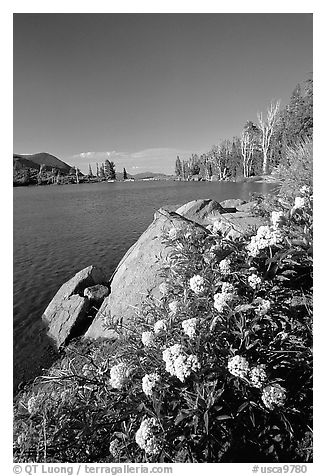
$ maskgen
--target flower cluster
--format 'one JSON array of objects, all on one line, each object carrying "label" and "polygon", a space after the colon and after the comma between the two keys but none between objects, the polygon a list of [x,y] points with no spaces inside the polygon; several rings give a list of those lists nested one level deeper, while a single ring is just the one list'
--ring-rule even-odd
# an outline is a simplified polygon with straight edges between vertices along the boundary
[{"label": "flower cluster", "polygon": [[196,330],[197,320],[196,318],[190,318],[192,319],[184,320],[182,323],[183,330],[186,335],[191,338],[193,338],[195,335]]},{"label": "flower cluster", "polygon": [[212,227],[212,230],[211,230],[213,234],[223,233],[225,228],[225,225],[219,220],[215,220]]},{"label": "flower cluster", "polygon": [[248,278],[248,283],[253,289],[257,289],[258,288],[262,281],[262,279],[258,276],[255,274],[250,274]]},{"label": "flower cluster", "polygon": [[237,355],[228,360],[228,369],[231,374],[237,377],[241,377],[242,378],[246,377],[249,370],[249,364],[247,360],[243,357]]},{"label": "flower cluster", "polygon": [[175,300],[171,302],[170,302],[168,306],[170,311],[170,314],[173,316],[175,316],[178,311],[180,307],[180,303],[176,300]]},{"label": "flower cluster", "polygon": [[153,388],[155,387],[156,383],[160,381],[160,376],[156,373],[150,373],[152,374],[147,374],[143,377],[142,382],[142,388],[144,393],[148,396],[152,396],[153,392]]},{"label": "flower cluster", "polygon": [[184,352],[180,344],[176,344],[163,351],[163,359],[166,364],[166,371],[175,376],[182,382],[190,375],[192,371],[196,371],[200,369],[200,364],[198,360],[197,356],[193,355],[187,356]]},{"label": "flower cluster", "polygon": [[252,237],[250,243],[246,246],[250,256],[256,257],[259,255],[260,251],[268,247],[274,246],[281,242],[281,237],[278,230],[276,230],[268,226],[260,226],[257,231],[257,234]]},{"label": "flower cluster", "polygon": [[271,305],[270,301],[268,300],[263,299],[259,297],[252,302],[255,304],[257,304],[257,308],[255,310],[256,314],[260,316],[262,316],[268,313],[270,309]]},{"label": "flower cluster", "polygon": [[168,291],[168,287],[167,283],[163,282],[159,285],[159,290],[163,296],[167,295]]},{"label": "flower cluster", "polygon": [[249,376],[249,380],[252,386],[260,389],[267,380],[267,375],[262,364],[258,366],[250,368]]},{"label": "flower cluster", "polygon": [[118,457],[121,450],[120,445],[120,443],[118,439],[116,438],[110,443],[109,450],[113,457]]},{"label": "flower cluster", "polygon": [[204,279],[202,276],[198,275],[195,275],[190,279],[189,284],[189,285],[192,291],[196,294],[201,294],[204,292],[205,288]]},{"label": "flower cluster", "polygon": [[262,399],[264,404],[268,409],[272,410],[276,407],[283,406],[285,402],[286,398],[286,391],[281,385],[277,384],[273,384],[266,386],[263,390],[262,395]]},{"label": "flower cluster", "polygon": [[304,208],[306,205],[306,198],[304,197],[296,197],[295,200],[293,208],[293,210],[300,209]]},{"label": "flower cluster", "polygon": [[223,312],[223,311],[231,302],[235,300],[236,295],[234,286],[232,284],[224,282],[222,285],[222,289],[220,293],[216,293],[214,296],[214,308],[219,312]]},{"label": "flower cluster", "polygon": [[158,320],[154,325],[154,334],[158,335],[163,333],[167,331],[167,321],[164,319],[160,319],[162,320]]},{"label": "flower cluster", "polygon": [[158,427],[158,421],[154,418],[145,418],[142,422],[139,428],[136,433],[135,438],[136,442],[140,448],[144,450],[148,455],[154,455],[160,452],[160,447],[159,442],[155,435],[155,433]]},{"label": "flower cluster", "polygon": [[127,364],[125,363],[119,363],[111,368],[110,373],[110,385],[114,388],[118,389],[122,389],[125,384],[127,381],[129,376],[130,370]]},{"label": "flower cluster", "polygon": [[274,228],[278,228],[285,223],[286,219],[286,218],[283,212],[281,211],[272,211],[271,216],[271,221]]},{"label": "flower cluster", "polygon": [[226,275],[230,273],[231,272],[231,268],[230,266],[231,260],[228,258],[226,258],[221,261],[220,261],[219,265],[219,269],[221,273],[222,274]]},{"label": "flower cluster", "polygon": [[146,331],[142,333],[142,342],[145,347],[149,347],[153,344],[155,340],[155,336],[153,332],[151,331]]},{"label": "flower cluster", "polygon": [[39,407],[39,403],[38,398],[34,395],[32,395],[29,399],[27,403],[27,407],[28,411],[31,415],[35,414],[38,411]]}]

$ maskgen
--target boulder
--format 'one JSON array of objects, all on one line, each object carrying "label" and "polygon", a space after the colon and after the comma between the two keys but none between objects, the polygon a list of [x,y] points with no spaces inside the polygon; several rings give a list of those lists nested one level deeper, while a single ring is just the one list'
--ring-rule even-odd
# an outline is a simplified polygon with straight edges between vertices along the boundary
[{"label": "boulder", "polygon": [[184,217],[204,226],[210,224],[215,217],[219,217],[221,214],[225,212],[224,208],[217,202],[213,200],[207,199],[201,199],[189,202],[185,204],[176,210],[176,213]]},{"label": "boulder", "polygon": [[60,306],[56,309],[55,318],[52,318],[48,323],[48,328],[47,333],[55,342],[56,346],[59,347],[65,344],[68,338],[77,328],[87,316],[87,312],[89,308],[89,300],[78,295],[74,295],[62,300]]},{"label": "boulder", "polygon": [[221,202],[220,203],[221,206],[225,209],[231,208],[235,208],[238,209],[238,207],[246,203],[247,202],[241,199],[228,199]]},{"label": "boulder", "polygon": [[84,292],[84,296],[90,300],[91,301],[97,304],[100,304],[109,293],[109,288],[106,286],[100,284],[85,288]]},{"label": "boulder", "polygon": [[175,228],[184,233],[190,227],[200,233],[207,234],[208,232],[205,228],[175,213],[161,209],[154,215],[154,220],[138,240],[127,252],[117,267],[110,284],[111,290],[110,295],[106,297],[94,320],[85,334],[85,338],[97,338],[102,337],[111,338],[117,335],[104,325],[111,320],[115,323],[125,324],[134,319],[144,300],[150,295],[158,298],[162,296],[159,290],[159,285],[164,281],[160,273],[162,267],[171,250],[163,241],[164,232]]},{"label": "boulder", "polygon": [[234,240],[242,237],[249,234],[254,234],[258,227],[267,223],[266,219],[262,217],[254,215],[251,211],[240,211],[235,213],[226,213],[215,219],[214,223],[214,227],[221,231],[223,235],[226,239]]},{"label": "boulder", "polygon": [[95,266],[90,266],[80,271],[68,281],[62,285],[54,297],[45,310],[42,317],[48,326],[48,335],[53,338],[58,348],[68,339],[73,328],[76,332],[76,326],[82,325],[85,320],[86,312],[90,304],[88,299],[82,296],[84,289],[87,287],[98,284],[107,283],[108,279],[103,270]]}]

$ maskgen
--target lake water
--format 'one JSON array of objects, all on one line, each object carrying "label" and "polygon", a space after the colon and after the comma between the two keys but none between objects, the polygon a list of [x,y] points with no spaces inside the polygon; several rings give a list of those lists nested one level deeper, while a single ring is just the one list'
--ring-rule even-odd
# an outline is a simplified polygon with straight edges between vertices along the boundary
[{"label": "lake water", "polygon": [[60,286],[81,269],[92,264],[101,266],[111,274],[124,254],[151,222],[155,211],[165,205],[180,205],[192,200],[209,198],[221,201],[230,198],[248,199],[252,192],[269,193],[275,189],[275,185],[263,183],[176,182],[153,182],[131,182],[87,184],[59,186],[25,187],[14,188],[14,295],[14,386],[37,375],[55,359],[56,354],[49,340],[45,334],[41,319],[42,313]]}]

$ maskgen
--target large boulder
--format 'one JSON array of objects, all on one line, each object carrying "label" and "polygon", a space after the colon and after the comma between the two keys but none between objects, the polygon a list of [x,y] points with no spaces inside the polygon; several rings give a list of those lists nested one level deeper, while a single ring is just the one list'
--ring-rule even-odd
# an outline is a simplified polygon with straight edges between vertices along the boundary
[{"label": "large boulder", "polygon": [[110,295],[106,297],[93,322],[85,334],[85,338],[114,337],[115,333],[105,325],[110,321],[126,324],[134,318],[147,296],[151,295],[158,298],[160,297],[159,285],[164,281],[160,273],[163,264],[171,250],[163,240],[164,233],[172,229],[177,229],[182,233],[190,228],[199,233],[207,234],[208,230],[198,224],[180,216],[176,213],[160,209],[155,215],[152,223],[133,246],[129,249],[119,264],[112,278]]},{"label": "large boulder", "polygon": [[48,334],[55,342],[58,348],[65,343],[72,333],[76,332],[78,327],[84,325],[89,307],[90,302],[88,298],[83,296],[83,292],[85,288],[98,284],[107,283],[108,279],[104,271],[98,267],[94,266],[89,266],[79,272],[68,281],[63,284],[45,310],[42,317],[47,324],[47,330]]},{"label": "large boulder", "polygon": [[200,199],[198,200],[194,200],[183,205],[176,210],[176,213],[199,224],[206,225],[210,224],[212,219],[219,216],[226,211],[224,209],[220,204],[214,200],[208,199]]}]

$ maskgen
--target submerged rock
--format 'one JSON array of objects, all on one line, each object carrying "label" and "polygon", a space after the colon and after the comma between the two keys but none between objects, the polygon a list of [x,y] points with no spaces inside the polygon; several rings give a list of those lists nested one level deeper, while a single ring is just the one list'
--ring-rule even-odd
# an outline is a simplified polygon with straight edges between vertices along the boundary
[{"label": "submerged rock", "polygon": [[106,286],[100,284],[89,287],[87,287],[84,291],[84,296],[87,298],[91,301],[97,304],[102,303],[103,299],[109,294],[109,288]]}]

